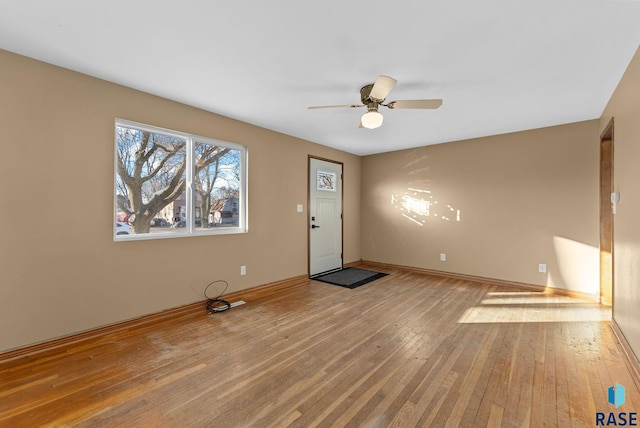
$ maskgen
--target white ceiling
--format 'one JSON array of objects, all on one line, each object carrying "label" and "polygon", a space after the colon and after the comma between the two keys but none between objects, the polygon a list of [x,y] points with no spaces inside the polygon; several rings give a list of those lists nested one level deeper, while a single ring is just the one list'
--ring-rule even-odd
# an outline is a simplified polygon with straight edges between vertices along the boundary
[{"label": "white ceiling", "polygon": [[[307,140],[362,155],[598,118],[640,42],[640,0],[410,0],[393,2],[378,0],[325,0],[321,1],[281,0],[225,1],[207,0],[0,0],[0,44],[1,48]],[[380,110],[386,118],[381,128],[373,130],[357,128],[364,109],[307,110],[306,106],[359,103],[359,88],[383,74],[399,80],[387,100],[442,98],[445,104],[437,110]]]}]

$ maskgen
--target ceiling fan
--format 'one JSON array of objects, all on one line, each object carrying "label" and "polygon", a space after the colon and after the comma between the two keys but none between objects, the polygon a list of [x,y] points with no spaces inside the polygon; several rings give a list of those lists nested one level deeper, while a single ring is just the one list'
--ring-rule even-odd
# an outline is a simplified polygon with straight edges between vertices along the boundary
[{"label": "ceiling fan", "polygon": [[338,108],[352,108],[367,107],[367,111],[362,115],[360,125],[361,128],[375,129],[381,126],[383,121],[383,116],[378,110],[379,106],[384,106],[390,109],[437,109],[442,103],[442,99],[414,100],[404,100],[392,101],[385,104],[384,101],[397,82],[397,80],[387,76],[380,75],[373,84],[368,84],[360,88],[361,104],[320,106],[311,106],[307,109]]}]

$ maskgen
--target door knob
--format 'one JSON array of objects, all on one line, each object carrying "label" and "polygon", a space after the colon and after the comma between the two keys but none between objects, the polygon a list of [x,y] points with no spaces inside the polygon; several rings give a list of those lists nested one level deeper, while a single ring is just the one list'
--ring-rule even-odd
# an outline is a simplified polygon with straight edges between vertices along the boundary
[{"label": "door knob", "polygon": [[320,228],[320,226],[318,226],[314,224],[315,225],[311,225],[312,230],[313,229]]}]

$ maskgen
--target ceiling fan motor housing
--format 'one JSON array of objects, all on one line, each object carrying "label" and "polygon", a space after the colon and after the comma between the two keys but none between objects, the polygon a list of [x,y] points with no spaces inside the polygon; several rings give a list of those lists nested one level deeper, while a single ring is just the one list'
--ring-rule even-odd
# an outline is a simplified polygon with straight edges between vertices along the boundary
[{"label": "ceiling fan motor housing", "polygon": [[384,100],[374,100],[370,98],[370,94],[372,89],[374,85],[373,84],[369,84],[364,86],[360,89],[361,99],[362,104],[368,105],[371,101],[375,101],[380,102]]},{"label": "ceiling fan motor housing", "polygon": [[369,84],[362,87],[360,91],[362,104],[367,106],[368,111],[373,111],[377,112],[379,104],[384,100],[375,99],[370,97],[370,94],[374,84]]}]

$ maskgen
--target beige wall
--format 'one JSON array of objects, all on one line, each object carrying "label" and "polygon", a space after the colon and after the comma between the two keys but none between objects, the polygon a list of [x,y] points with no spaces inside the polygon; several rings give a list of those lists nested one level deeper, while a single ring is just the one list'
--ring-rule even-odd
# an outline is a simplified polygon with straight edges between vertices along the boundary
[{"label": "beige wall", "polygon": [[[345,162],[345,263],[362,259],[568,289],[591,294],[598,293],[598,135],[615,115],[615,186],[622,196],[615,222],[615,271],[614,316],[636,350],[640,350],[640,320],[634,311],[638,306],[640,235],[634,216],[640,206],[640,199],[633,192],[640,178],[636,162],[640,157],[640,59],[636,55],[601,120],[443,144],[360,158],[356,156],[283,135],[26,58],[0,50],[0,123],[2,146],[0,161],[0,222],[3,226],[0,254],[0,352],[202,300],[202,288],[215,278],[229,280],[232,292],[307,273],[307,241],[306,214],[296,213],[296,204],[307,202],[307,158],[308,154]],[[116,117],[219,139],[249,146],[249,234],[114,243],[112,237],[113,199],[113,130]],[[422,200],[433,201],[428,218],[402,209],[411,200],[416,210]],[[537,273],[538,263],[547,263],[548,274]],[[247,265],[247,277],[238,275],[241,264]],[[447,254],[447,261],[439,262],[439,253]]]},{"label": "beige wall", "polygon": [[[345,212],[344,263],[360,260],[360,157],[260,128],[26,58],[0,50],[0,133],[2,152],[0,159],[0,199],[4,204],[1,211],[0,298],[0,352],[202,300],[202,288],[214,279],[228,280],[232,292],[307,273],[307,214],[296,212],[296,204],[307,204],[307,159],[309,154],[344,162]],[[121,118],[249,146],[249,232],[244,234],[113,243],[114,118]],[[247,276],[239,276],[239,265],[247,265]]]},{"label": "beige wall", "polygon": [[614,190],[620,193],[620,199],[614,219],[614,291],[613,316],[637,356],[640,356],[640,197],[640,50],[638,50],[618,85],[601,118],[599,131],[603,132],[613,117],[614,123]]},{"label": "beige wall", "polygon": [[[362,163],[362,259],[367,260],[566,289],[594,295],[598,293],[598,220],[598,120],[450,143],[364,157]],[[428,216],[406,211],[402,204],[420,206],[423,199],[433,202]],[[538,273],[538,263],[547,263],[548,273]],[[439,261],[440,253],[446,253],[446,262]]]}]

